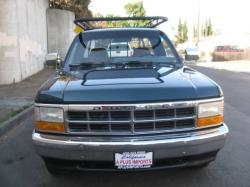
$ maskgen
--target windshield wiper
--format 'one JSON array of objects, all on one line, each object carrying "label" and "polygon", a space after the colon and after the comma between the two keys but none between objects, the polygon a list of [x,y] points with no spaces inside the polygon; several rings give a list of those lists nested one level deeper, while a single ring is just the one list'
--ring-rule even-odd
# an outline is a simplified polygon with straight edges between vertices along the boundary
[{"label": "windshield wiper", "polygon": [[121,64],[125,67],[142,67],[146,68],[151,67],[175,67],[175,63],[161,62],[144,61],[143,61],[130,61],[126,62],[118,63]]},{"label": "windshield wiper", "polygon": [[85,70],[94,69],[102,67],[107,67],[113,69],[117,68],[118,69],[124,69],[129,66],[129,67],[133,67],[144,66],[148,66],[152,67],[152,63],[150,62],[147,63],[138,61],[131,61],[127,62],[119,63],[114,63],[96,62],[88,62],[72,64],[69,64],[69,67],[72,69],[78,69]]},{"label": "windshield wiper", "polygon": [[79,69],[77,68],[84,69],[89,69],[101,67],[109,67],[113,64],[101,62],[85,62],[83,63],[69,64],[69,67],[73,69]]},{"label": "windshield wiper", "polygon": [[175,68],[176,67],[176,63],[166,62],[156,62],[153,64],[157,67],[170,67]]},{"label": "windshield wiper", "polygon": [[170,67],[174,68],[175,67],[175,63],[161,62],[143,61],[128,61],[124,62],[109,63],[99,62],[87,62],[81,63],[71,64],[68,66],[72,69],[75,69],[88,70],[92,69],[101,68],[107,67],[113,69],[118,69],[137,68],[152,68],[157,67],[155,68],[166,67]]},{"label": "windshield wiper", "polygon": [[153,63],[151,62],[135,61],[126,61],[128,62],[117,63],[123,66],[124,68],[129,67],[152,67],[153,65]]}]

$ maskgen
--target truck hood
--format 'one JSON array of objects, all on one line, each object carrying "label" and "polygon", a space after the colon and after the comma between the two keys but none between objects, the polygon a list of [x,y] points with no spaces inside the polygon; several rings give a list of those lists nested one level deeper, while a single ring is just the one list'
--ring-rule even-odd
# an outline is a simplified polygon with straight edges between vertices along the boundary
[{"label": "truck hood", "polygon": [[49,80],[42,86],[37,95],[36,102],[43,103],[79,104],[96,103],[129,103],[152,102],[180,101],[185,100],[194,100],[218,97],[221,95],[220,90],[216,83],[202,74],[187,67],[183,67],[178,69],[164,67],[157,69],[124,70],[103,71],[101,72],[96,71],[81,79],[71,76],[59,76]]}]

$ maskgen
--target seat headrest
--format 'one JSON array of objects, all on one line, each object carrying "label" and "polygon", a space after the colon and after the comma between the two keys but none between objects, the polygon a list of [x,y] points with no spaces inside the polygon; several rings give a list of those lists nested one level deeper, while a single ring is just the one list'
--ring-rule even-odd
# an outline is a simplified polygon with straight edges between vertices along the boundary
[{"label": "seat headrest", "polygon": [[93,48],[90,53],[89,58],[95,59],[99,60],[97,59],[104,59],[104,60],[108,59],[108,55],[106,49],[104,48]]},{"label": "seat headrest", "polygon": [[142,56],[151,55],[150,50],[147,48],[136,48],[135,47],[133,56],[140,57],[138,56]]}]

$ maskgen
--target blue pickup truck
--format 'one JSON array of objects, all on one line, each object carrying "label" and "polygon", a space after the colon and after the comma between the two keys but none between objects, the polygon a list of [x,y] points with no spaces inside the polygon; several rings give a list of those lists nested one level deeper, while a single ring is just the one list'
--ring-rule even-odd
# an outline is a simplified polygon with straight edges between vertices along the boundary
[{"label": "blue pickup truck", "polygon": [[[82,27],[85,31],[77,34],[63,62],[56,54],[54,58],[60,67],[56,75],[43,84],[37,93],[35,100],[35,126],[32,137],[37,153],[43,158],[49,172],[56,175],[63,169],[86,170],[135,170],[160,169],[178,167],[184,167],[201,168],[206,166],[215,159],[218,152],[224,145],[229,130],[224,122],[224,99],[222,90],[216,83],[204,75],[184,65],[183,61],[166,35],[155,27],[167,20],[163,17],[141,17],[119,18],[85,18],[74,21],[77,25]],[[148,20],[146,27],[101,28],[93,28],[90,23],[97,21],[117,21],[120,20]],[[119,44],[127,43],[127,54],[124,48],[119,55]],[[118,47],[110,51],[114,43]]]}]

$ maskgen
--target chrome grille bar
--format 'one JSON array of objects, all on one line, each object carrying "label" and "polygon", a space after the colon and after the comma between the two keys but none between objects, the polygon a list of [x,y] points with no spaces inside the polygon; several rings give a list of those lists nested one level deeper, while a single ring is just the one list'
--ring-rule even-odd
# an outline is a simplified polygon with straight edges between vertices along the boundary
[{"label": "chrome grille bar", "polygon": [[[177,115],[177,110],[176,108],[151,110],[136,110],[132,109],[129,111],[122,111],[124,112],[116,111],[79,111],[75,111],[76,113],[69,111],[67,116],[66,123],[68,125],[69,133],[87,134],[91,133],[104,134],[110,134],[108,135],[117,134],[124,134],[151,133],[159,133],[165,130],[170,130],[175,131],[176,129],[180,129],[177,124],[183,124],[183,126],[191,129],[195,128],[195,123],[196,113],[195,106],[191,107],[178,108],[181,109],[181,115]],[[78,120],[81,119],[81,115],[86,116],[86,120]],[[120,120],[123,118],[128,120]],[[114,118],[119,119],[119,120],[114,120]],[[117,116],[111,116],[115,114]],[[166,114],[166,116],[163,115]]]},{"label": "chrome grille bar", "polygon": [[[194,130],[196,125],[197,117],[197,106],[202,103],[206,103],[225,100],[223,96],[216,98],[187,101],[168,102],[154,103],[120,104],[51,104],[35,103],[35,107],[52,107],[63,108],[64,112],[64,116],[66,133],[80,135],[123,135],[144,134],[157,133],[172,132],[176,132],[188,130]],[[108,119],[104,120],[96,120],[90,119],[89,112],[97,112],[100,111],[104,111],[109,112],[108,116],[111,115]],[[153,115],[148,119],[136,119],[134,115],[135,111],[140,110],[153,110]],[[112,119],[112,115],[110,112],[115,112],[117,111],[129,111],[130,114],[128,119],[124,120],[119,119],[119,114],[117,120]],[[139,123],[152,123],[152,130],[136,131],[135,126]],[[86,118],[78,120],[69,118],[69,112],[86,112]],[[108,123],[109,127],[107,131],[93,131],[92,124],[104,124]],[[194,107],[194,112],[192,115],[184,112],[185,115],[177,115],[176,109],[180,109],[180,114],[183,108],[187,108],[189,107]],[[163,119],[159,111],[160,110],[167,110],[169,109],[174,110],[174,116],[170,111]]]},{"label": "chrome grille bar", "polygon": [[149,122],[153,122],[160,121],[158,122],[165,121],[171,121],[182,120],[193,119],[197,116],[193,115],[192,116],[184,117],[169,118],[163,119],[153,119],[137,120],[133,120],[117,121],[92,121],[86,120],[88,121],[78,120],[65,120],[69,123],[89,123],[87,124],[96,123],[103,123],[107,124],[106,123],[110,124],[115,123],[128,123],[132,122],[137,123]]}]

